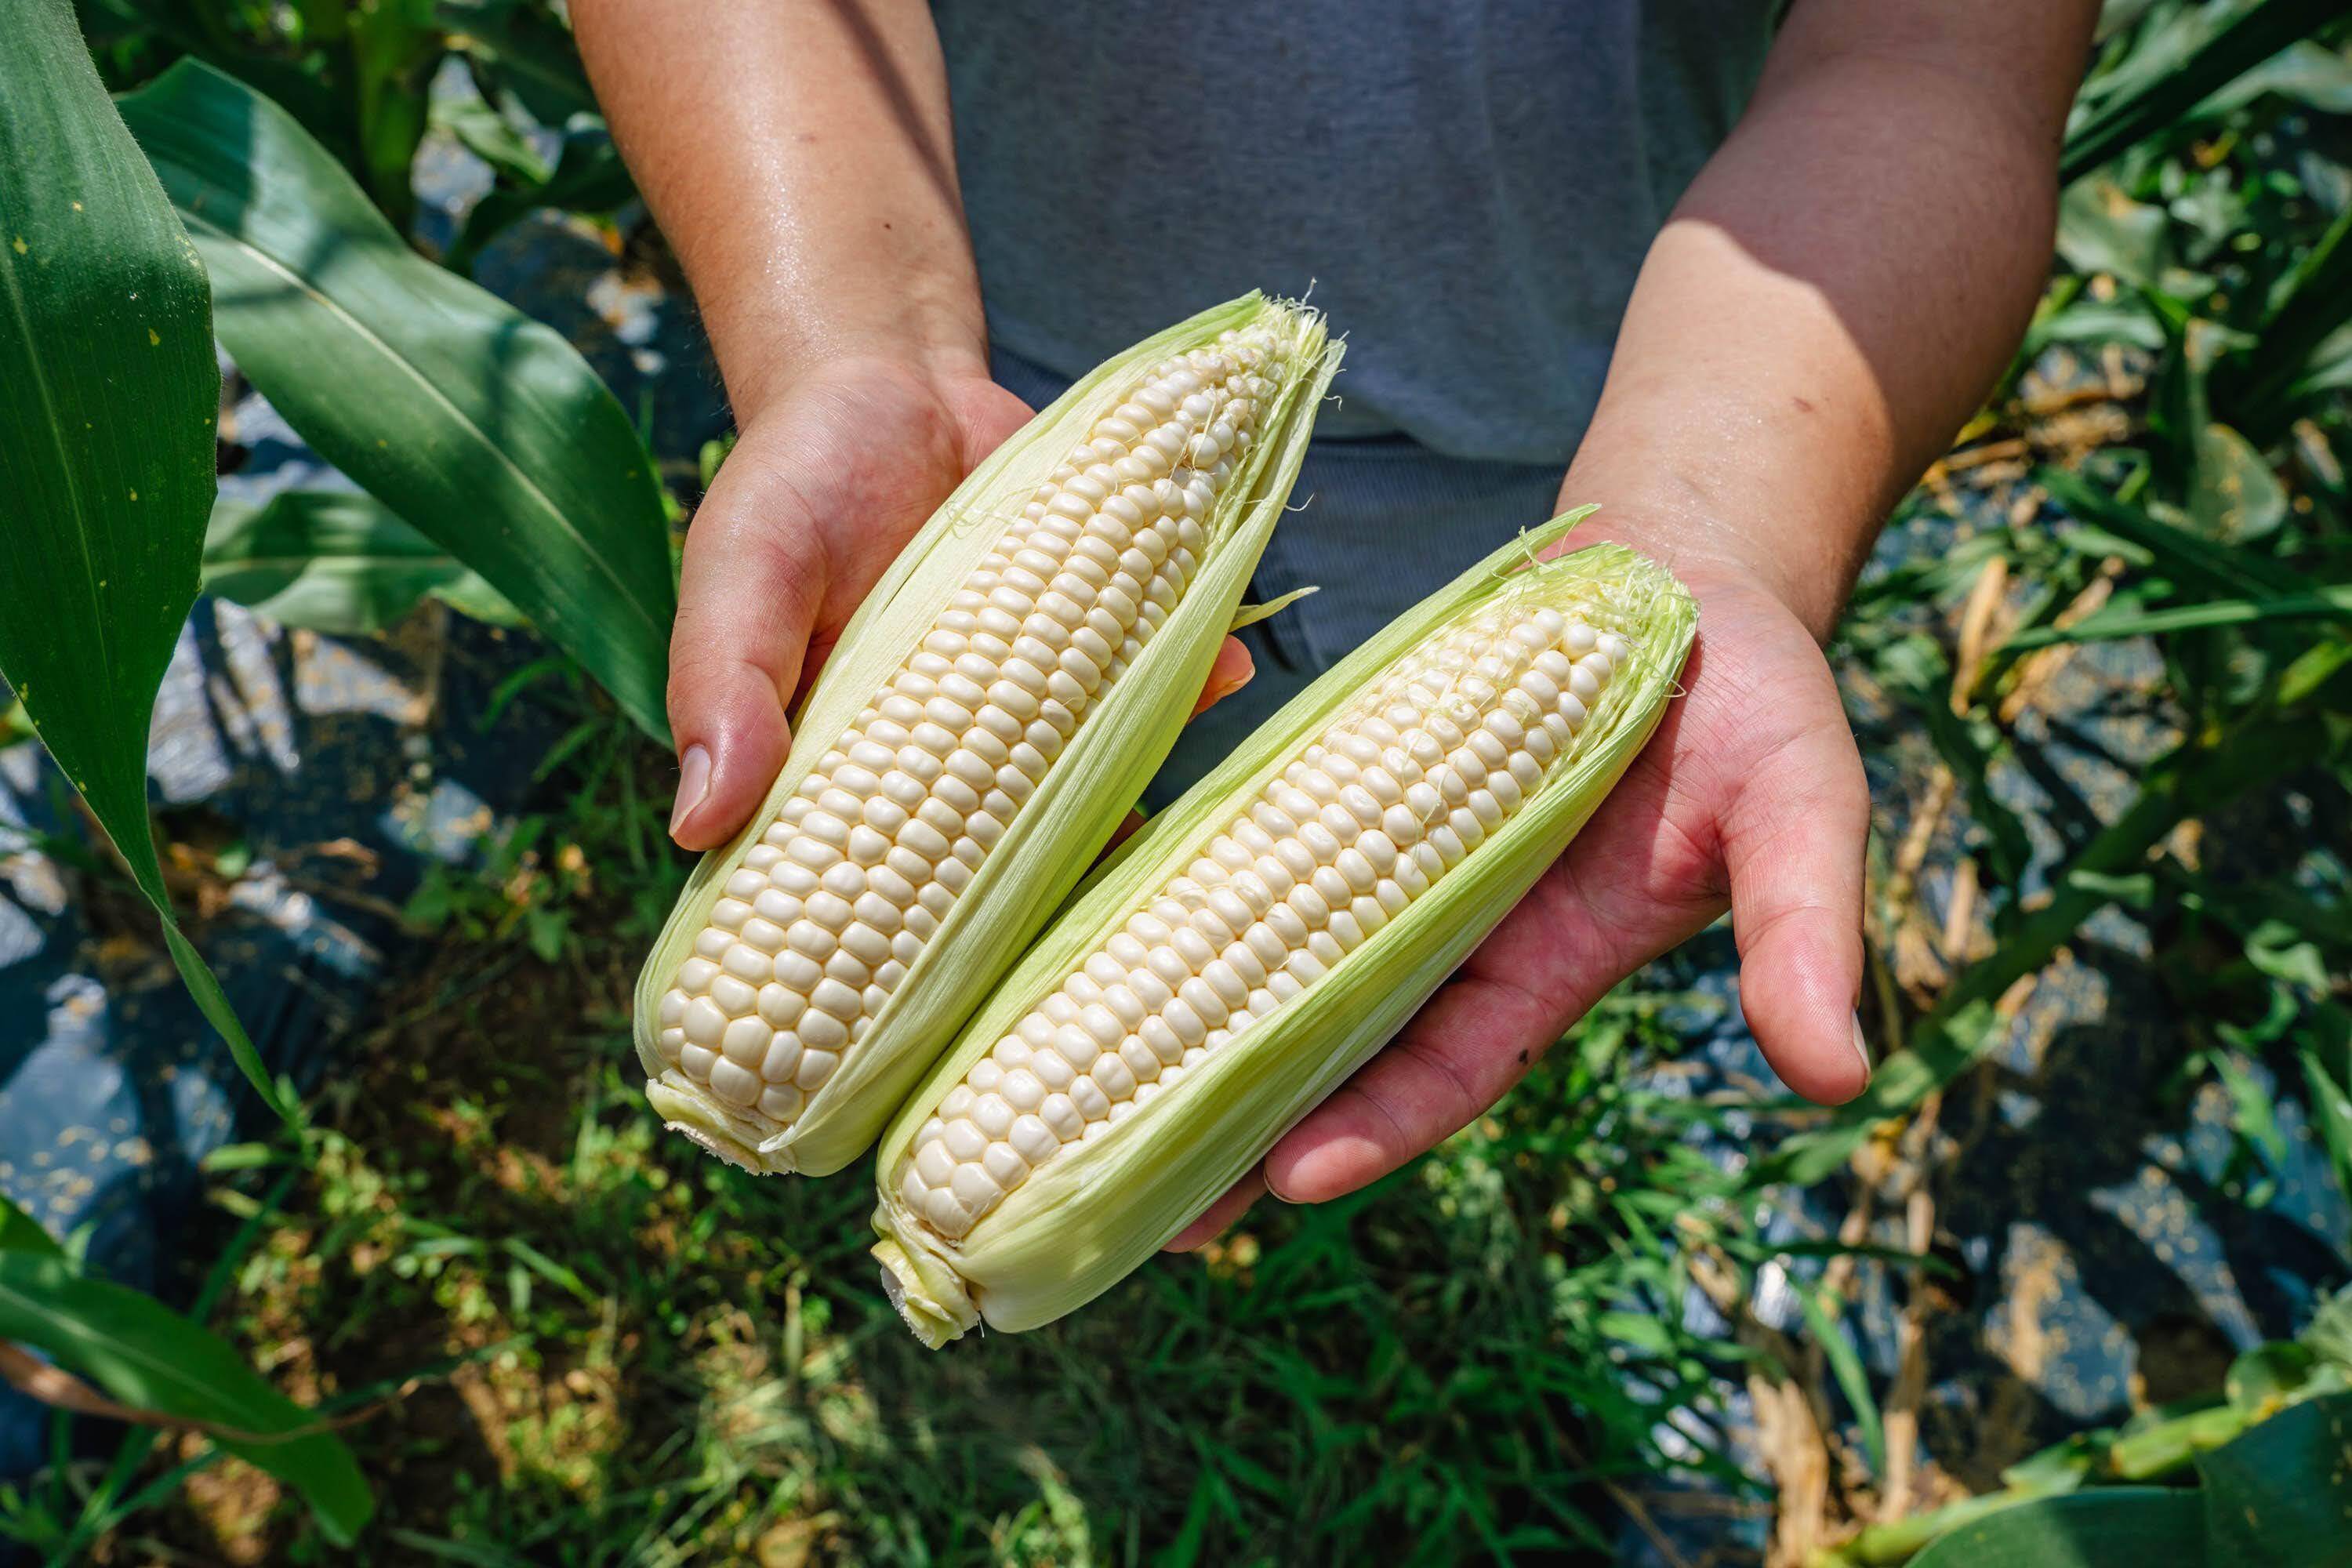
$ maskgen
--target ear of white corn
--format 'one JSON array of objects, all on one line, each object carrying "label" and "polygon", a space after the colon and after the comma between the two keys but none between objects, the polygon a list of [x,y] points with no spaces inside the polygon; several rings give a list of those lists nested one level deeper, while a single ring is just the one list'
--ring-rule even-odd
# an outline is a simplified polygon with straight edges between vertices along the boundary
[{"label": "ear of white corn", "polygon": [[1537,562],[1533,552],[1564,534],[1579,512],[1520,540],[1410,612],[1302,694],[1106,865],[970,1023],[883,1135],[876,1220],[887,1289],[918,1335],[935,1346],[982,1321],[1005,1331],[1036,1326],[1082,1305],[1149,1258],[1395,1032],[1552,862],[1629,764],[1663,714],[1696,626],[1694,602],[1666,571],[1617,545]]},{"label": "ear of white corn", "polygon": [[752,1170],[829,1173],[862,1153],[914,1081],[1083,874],[1179,735],[1295,479],[1314,415],[1339,358],[1315,313],[1252,295],[1171,328],[1094,372],[982,464],[919,531],[854,616],[797,718],[788,763],[741,836],[703,859],[679,900],[638,982],[635,1035],[656,1110],[710,1151]]}]

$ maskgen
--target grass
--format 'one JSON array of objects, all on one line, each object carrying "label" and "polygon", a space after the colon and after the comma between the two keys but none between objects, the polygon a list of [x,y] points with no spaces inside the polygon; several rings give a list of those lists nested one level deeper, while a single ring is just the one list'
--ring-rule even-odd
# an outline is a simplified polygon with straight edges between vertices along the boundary
[{"label": "grass", "polygon": [[[1679,1326],[1687,1277],[1667,1239],[1721,1179],[1690,1138],[1719,1112],[1680,1085],[1664,1014],[1688,998],[1622,996],[1592,1016],[1501,1109],[1433,1157],[1344,1202],[1300,1212],[1270,1203],[1200,1256],[1163,1258],[1076,1318],[1029,1335],[984,1337],[928,1353],[896,1321],[867,1257],[870,1172],[819,1182],[749,1178],[663,1133],[644,1110],[624,1009],[661,897],[629,868],[654,831],[665,761],[643,746],[581,748],[559,816],[486,857],[478,879],[434,884],[419,903],[457,939],[383,1008],[391,1022],[334,1052],[350,1068],[318,1096],[309,1155],[247,1149],[215,1192],[223,1216],[257,1221],[218,1323],[296,1396],[340,1408],[384,1508],[354,1563],[1197,1563],[1508,1561],[1612,1554],[1622,1513],[1673,1507],[1655,1483],[1686,1468],[1741,1484],[1717,1455],[1715,1373],[1745,1353]],[[103,1542],[95,1560],[313,1561],[308,1522],[256,1472],[225,1462]]]}]

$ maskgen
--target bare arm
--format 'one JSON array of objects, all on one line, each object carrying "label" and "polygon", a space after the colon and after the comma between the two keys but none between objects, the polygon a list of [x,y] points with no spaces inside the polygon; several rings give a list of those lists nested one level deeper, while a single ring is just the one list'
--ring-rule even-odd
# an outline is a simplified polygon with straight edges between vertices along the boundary
[{"label": "bare arm", "polygon": [[[1741,955],[1740,1005],[1759,1045],[1790,1087],[1817,1100],[1843,1100],[1867,1083],[1869,1057],[1854,1011],[1863,976],[1863,853],[1870,806],[1859,758],[1820,647],[1885,514],[1966,418],[2011,353],[2050,263],[2059,136],[2084,61],[2096,0],[1968,5],[1930,0],[1798,0],[1748,114],[1686,194],[1650,251],[1622,324],[1602,401],[1561,490],[1562,505],[1601,504],[1576,542],[1614,537],[1670,563],[1701,598],[1700,640],[1666,725],[1576,845],[1391,1047],[1275,1148],[1263,1177],[1285,1199],[1318,1202],[1364,1184],[1483,1113],[1563,1029],[1619,980],[1729,910]],[[1237,1190],[1178,1240],[1192,1246],[1245,1205],[1255,1185]]]},{"label": "bare arm", "polygon": [[2057,151],[2097,7],[2093,0],[1964,5],[1929,0],[1800,0],[1776,45],[1749,111],[1683,198],[1648,255],[1620,334],[1601,405],[1562,491],[1568,500],[1597,500],[1677,555],[1720,554],[1758,572],[1818,636],[1825,636],[1882,520],[1967,418],[2011,354],[2044,281],[2052,253]]},{"label": "bare arm", "polygon": [[740,417],[749,423],[795,373],[825,359],[919,356],[951,371],[984,371],[985,342],[977,281],[955,179],[945,68],[924,0],[709,5],[700,0],[574,0],[571,12],[586,65],[629,167],[687,271]]},{"label": "bare arm", "polygon": [[989,380],[979,289],[955,182],[944,68],[923,0],[709,5],[691,0],[574,0],[572,16],[584,58],[627,163],[686,270],[722,371],[741,437],[688,529],[667,699],[682,773],[671,833],[690,849],[724,843],[761,799],[786,754],[788,706],[890,558],[971,468],[1030,412]]}]

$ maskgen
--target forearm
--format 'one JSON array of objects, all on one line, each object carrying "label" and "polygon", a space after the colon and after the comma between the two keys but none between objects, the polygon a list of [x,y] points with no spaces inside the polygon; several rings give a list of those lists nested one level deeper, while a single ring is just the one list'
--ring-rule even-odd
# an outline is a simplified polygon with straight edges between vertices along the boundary
[{"label": "forearm", "polygon": [[1726,558],[1759,575],[1820,635],[1825,635],[1885,514],[1941,449],[2006,363],[2036,299],[2050,258],[2058,135],[2089,28],[2089,4],[1968,8],[1871,0],[1802,0],[1790,20],[1748,114],[1685,195],[1647,257],[1622,325],[1602,400],[1561,495],[1564,504],[1601,503],[1592,528],[1701,567]]},{"label": "forearm", "polygon": [[747,421],[806,364],[867,356],[966,371],[985,363],[984,331],[971,248],[955,183],[945,70],[928,6],[919,0],[844,0],[824,4],[703,5],[690,0],[574,0],[571,14],[588,70],[626,162],[688,274],[740,420]]}]

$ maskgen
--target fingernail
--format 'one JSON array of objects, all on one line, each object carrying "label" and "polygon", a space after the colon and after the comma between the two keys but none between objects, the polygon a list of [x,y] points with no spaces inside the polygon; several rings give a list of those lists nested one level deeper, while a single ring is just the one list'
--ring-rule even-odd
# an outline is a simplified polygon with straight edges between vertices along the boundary
[{"label": "fingernail", "polygon": [[1853,1016],[1852,1041],[1856,1054],[1861,1060],[1866,1083],[1874,1069],[1872,1058],[1860,1016],[1857,1012]]},{"label": "fingernail", "polygon": [[682,756],[680,779],[668,831],[674,838],[681,825],[699,805],[708,794],[710,763],[707,750],[698,743],[689,747]]}]

